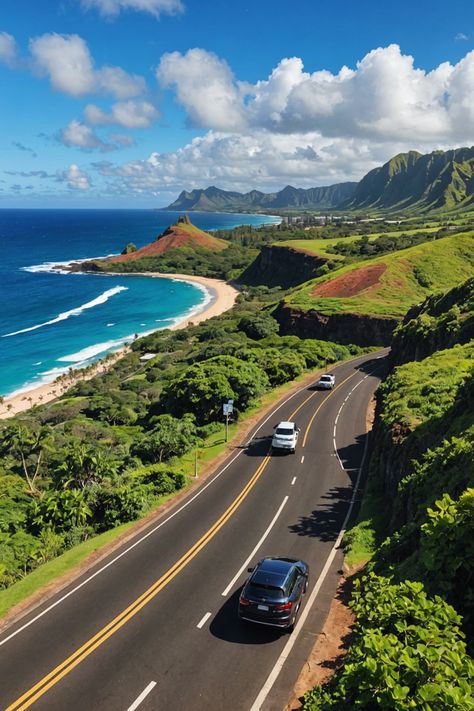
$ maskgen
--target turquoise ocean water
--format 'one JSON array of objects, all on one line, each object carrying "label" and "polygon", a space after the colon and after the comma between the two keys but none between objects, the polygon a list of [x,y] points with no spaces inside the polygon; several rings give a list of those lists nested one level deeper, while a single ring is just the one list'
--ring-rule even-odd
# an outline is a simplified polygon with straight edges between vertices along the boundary
[{"label": "turquoise ocean water", "polygon": [[[169,225],[176,221],[180,213],[143,210],[0,210],[0,245],[2,257],[0,264],[0,395],[6,396],[50,381],[70,368],[84,367],[133,339],[134,335],[172,326],[203,307],[210,295],[201,288],[181,281],[146,277],[78,274],[59,272],[52,268],[60,263],[119,253],[128,242],[134,242],[139,247],[151,241]],[[206,230],[229,228],[242,224],[257,225],[280,220],[266,216],[219,213],[192,213],[193,223]]]}]

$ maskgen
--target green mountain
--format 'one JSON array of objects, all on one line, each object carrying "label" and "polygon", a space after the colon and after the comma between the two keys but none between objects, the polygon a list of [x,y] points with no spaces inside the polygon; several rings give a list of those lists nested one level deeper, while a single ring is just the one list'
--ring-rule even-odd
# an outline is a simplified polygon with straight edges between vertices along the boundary
[{"label": "green mountain", "polygon": [[344,206],[348,209],[414,209],[424,211],[440,209],[467,208],[474,209],[474,147],[454,149],[447,151],[436,151],[424,155],[415,151],[399,154],[380,167],[369,172],[358,184],[351,199]]},{"label": "green mountain", "polygon": [[288,186],[278,192],[268,194],[255,190],[244,194],[237,192],[222,190],[214,186],[190,191],[182,191],[176,201],[162,209],[178,211],[235,211],[246,212],[258,210],[284,209],[289,208],[324,209],[334,209],[342,203],[351,199],[357,183],[347,182],[329,186],[305,189]]},{"label": "green mountain", "polygon": [[232,211],[245,212],[293,209],[326,210],[345,210],[409,211],[426,212],[432,210],[474,210],[474,146],[443,151],[439,150],[424,155],[416,151],[398,154],[382,166],[371,171],[358,183],[347,182],[324,187],[305,189],[288,186],[276,193],[265,193],[255,190],[244,194],[220,189],[214,186],[190,191],[183,191],[175,201],[162,210],[197,211]]}]

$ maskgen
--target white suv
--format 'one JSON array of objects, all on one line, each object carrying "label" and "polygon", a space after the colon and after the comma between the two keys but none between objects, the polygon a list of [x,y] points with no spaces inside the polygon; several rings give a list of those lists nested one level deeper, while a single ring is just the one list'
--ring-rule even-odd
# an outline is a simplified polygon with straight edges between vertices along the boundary
[{"label": "white suv", "polygon": [[331,374],[322,374],[316,385],[320,389],[333,389],[335,384],[335,376]]},{"label": "white suv", "polygon": [[276,450],[289,451],[293,453],[295,452],[297,442],[300,429],[294,422],[283,421],[274,427],[275,431],[272,440],[272,449]]}]

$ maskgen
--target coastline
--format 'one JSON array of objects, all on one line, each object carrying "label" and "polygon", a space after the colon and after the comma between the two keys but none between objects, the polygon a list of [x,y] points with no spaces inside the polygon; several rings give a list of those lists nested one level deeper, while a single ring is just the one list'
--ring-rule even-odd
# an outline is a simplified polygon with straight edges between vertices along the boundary
[{"label": "coastline", "polygon": [[[58,398],[77,382],[90,379],[96,375],[104,373],[117,361],[130,351],[129,346],[124,346],[98,360],[83,373],[71,371],[57,380],[24,390],[13,395],[4,397],[4,402],[0,406],[0,419],[6,419],[20,413],[28,410],[36,405],[44,404]],[[219,315],[232,308],[239,292],[225,281],[217,279],[191,275],[150,272],[143,272],[134,276],[142,275],[148,277],[173,279],[199,285],[209,294],[209,299],[202,304],[202,309],[184,316],[182,321],[168,330],[180,330],[192,324],[196,324],[213,317]]]}]

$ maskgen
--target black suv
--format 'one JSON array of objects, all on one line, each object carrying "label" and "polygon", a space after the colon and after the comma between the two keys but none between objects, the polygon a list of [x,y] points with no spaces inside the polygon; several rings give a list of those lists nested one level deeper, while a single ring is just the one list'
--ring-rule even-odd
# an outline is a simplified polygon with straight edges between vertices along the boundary
[{"label": "black suv", "polygon": [[295,559],[279,557],[266,557],[259,562],[254,569],[248,569],[252,574],[243,587],[239,600],[238,614],[240,619],[287,629],[291,631],[294,626],[303,595],[306,591],[308,583],[309,567],[304,561]]}]

